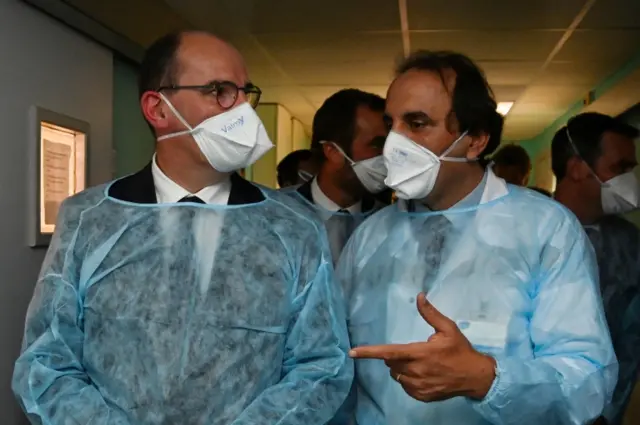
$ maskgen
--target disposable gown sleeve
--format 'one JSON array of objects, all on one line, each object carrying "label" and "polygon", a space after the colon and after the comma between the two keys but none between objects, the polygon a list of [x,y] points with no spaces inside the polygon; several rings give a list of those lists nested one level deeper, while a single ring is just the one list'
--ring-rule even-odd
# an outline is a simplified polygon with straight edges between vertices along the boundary
[{"label": "disposable gown sleeve", "polygon": [[490,390],[482,402],[474,403],[475,409],[494,425],[531,423],[550,425],[580,425],[589,423],[601,414],[605,405],[610,401],[617,379],[618,366],[613,349],[604,313],[598,284],[597,267],[594,252],[584,232],[575,219],[568,217],[557,226],[549,242],[542,248],[540,273],[532,294],[532,309],[530,321],[530,335],[534,358],[528,359],[506,356],[497,356],[496,377]]},{"label": "disposable gown sleeve", "polygon": [[353,362],[348,355],[349,346],[342,293],[335,280],[326,235],[322,230],[318,230],[312,240],[306,241],[302,255],[297,292],[293,299],[293,314],[286,339],[281,380],[258,396],[231,425],[324,425],[333,417],[346,398],[353,379]]},{"label": "disposable gown sleeve", "polygon": [[84,335],[81,317],[81,298],[78,288],[78,266],[74,250],[80,218],[79,210],[64,203],[59,213],[58,222],[27,312],[22,352],[16,362],[13,375],[12,388],[31,424],[46,425],[86,424],[97,425],[131,425],[122,412],[107,404],[100,392],[92,383],[83,366],[83,347]]}]

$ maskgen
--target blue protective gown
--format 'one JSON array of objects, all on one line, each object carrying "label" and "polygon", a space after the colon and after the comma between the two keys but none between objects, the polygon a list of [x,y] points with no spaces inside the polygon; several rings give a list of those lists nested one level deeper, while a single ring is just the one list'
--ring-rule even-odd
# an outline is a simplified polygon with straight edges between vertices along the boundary
[{"label": "blue protective gown", "polygon": [[620,217],[614,216],[606,216],[594,225],[586,227],[586,231],[595,249],[598,261],[601,291],[603,298],[605,311],[614,347],[619,363],[619,377],[612,401],[605,409],[604,413],[609,425],[621,425],[633,390],[639,378],[640,362],[640,232],[636,226]]},{"label": "blue protective gown", "polygon": [[[264,190],[264,201],[249,205],[133,204],[109,197],[108,185],[84,191],[65,202],[27,314],[23,350],[15,366],[12,388],[32,423],[46,425],[254,425],[259,424],[324,425],[345,400],[352,382],[353,366],[346,353],[349,347],[341,293],[334,276],[323,226],[283,194]],[[214,262],[194,243],[193,223],[224,222],[218,238]]]},{"label": "blue protective gown", "polygon": [[497,377],[485,398],[479,402],[460,397],[438,402],[425,403],[411,398],[389,374],[389,370],[381,360],[356,360],[355,417],[359,425],[459,425],[584,424],[600,415],[616,384],[617,364],[606,323],[598,287],[597,270],[592,247],[576,218],[559,204],[535,192],[510,186],[488,171],[482,184],[461,203],[443,212],[418,211],[408,213],[405,202],[390,206],[367,220],[354,234],[343,252],[338,269],[348,303],[348,324],[352,346],[425,341],[434,331],[422,318],[416,308],[416,295],[423,290],[438,310],[454,321],[476,349],[494,356],[497,362]]}]

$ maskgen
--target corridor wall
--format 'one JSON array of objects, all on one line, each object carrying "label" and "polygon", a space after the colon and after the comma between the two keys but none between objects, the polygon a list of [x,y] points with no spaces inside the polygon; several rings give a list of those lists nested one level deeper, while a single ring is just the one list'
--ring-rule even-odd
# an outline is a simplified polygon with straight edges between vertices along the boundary
[{"label": "corridor wall", "polygon": [[278,104],[271,104],[267,103],[258,105],[257,112],[263,123],[268,134],[275,146],[275,148],[266,153],[264,156],[248,169],[246,174],[249,179],[259,184],[272,188],[277,188],[277,174],[276,169],[277,165],[286,155],[292,151],[292,119],[290,113],[282,106]]},{"label": "corridor wall", "polygon": [[88,122],[91,127],[89,145],[88,184],[93,185],[108,181],[112,176],[112,53],[58,22],[18,0],[0,0],[0,54],[4,62],[0,69],[0,81],[4,82],[0,99],[0,126],[2,130],[0,164],[0,331],[2,346],[0,352],[0,416],[2,425],[19,425],[27,423],[12,393],[10,386],[14,362],[20,350],[25,313],[34,288],[45,250],[27,248],[27,189],[26,184],[28,164],[35,159],[27,157],[28,114],[31,107],[35,105]]},{"label": "corridor wall", "polygon": [[155,141],[152,133],[143,117],[140,107],[137,84],[138,72],[138,66],[118,56],[114,56],[113,61],[113,143],[115,154],[115,176],[120,177],[133,173],[141,169],[151,160],[155,147]]},{"label": "corridor wall", "polygon": [[292,124],[291,128],[292,132],[292,150],[309,149],[311,142],[310,137],[307,131],[302,122],[295,118],[292,118]]}]

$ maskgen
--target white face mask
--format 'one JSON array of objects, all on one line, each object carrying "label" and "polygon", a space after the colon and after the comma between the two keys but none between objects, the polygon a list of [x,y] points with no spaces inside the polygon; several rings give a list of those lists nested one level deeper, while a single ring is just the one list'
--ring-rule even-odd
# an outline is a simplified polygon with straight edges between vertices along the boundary
[{"label": "white face mask", "polygon": [[615,177],[601,184],[601,190],[602,206],[604,214],[623,214],[640,208],[640,185],[636,176],[633,171]]},{"label": "white face mask", "polygon": [[375,157],[357,162],[351,164],[356,175],[367,191],[373,194],[381,193],[385,188],[386,190],[385,179],[387,175],[387,171],[383,155],[380,155]]},{"label": "white face mask", "polygon": [[213,117],[207,119],[194,128],[189,125],[166,97],[161,93],[160,95],[175,115],[188,130],[162,136],[157,139],[159,141],[187,134],[191,134],[200,150],[213,168],[221,172],[229,172],[248,167],[254,163],[273,147],[262,122],[250,104],[244,103]]},{"label": "white face mask", "polygon": [[466,135],[467,131],[463,132],[440,157],[429,150],[401,134],[391,131],[386,141],[383,154],[388,173],[385,184],[396,192],[397,197],[401,199],[422,199],[429,195],[433,189],[440,169],[441,161],[458,162],[469,162],[468,158],[452,158],[446,157]]},{"label": "white face mask", "polygon": [[[385,183],[385,179],[387,175],[387,171],[384,160],[382,155],[356,162],[351,159],[339,146],[334,143],[332,143],[348,162],[351,166],[358,179],[369,193],[376,194],[381,192],[386,188]],[[321,142],[322,145],[327,142]]]}]

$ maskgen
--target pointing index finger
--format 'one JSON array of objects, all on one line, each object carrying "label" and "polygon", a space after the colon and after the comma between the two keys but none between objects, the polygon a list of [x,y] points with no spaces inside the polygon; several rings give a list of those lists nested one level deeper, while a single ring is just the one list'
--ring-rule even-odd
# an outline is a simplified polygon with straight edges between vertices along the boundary
[{"label": "pointing index finger", "polygon": [[385,345],[377,345],[356,347],[349,352],[350,357],[357,359],[378,359],[392,361],[413,360],[417,356],[413,344],[387,344]]}]

